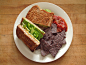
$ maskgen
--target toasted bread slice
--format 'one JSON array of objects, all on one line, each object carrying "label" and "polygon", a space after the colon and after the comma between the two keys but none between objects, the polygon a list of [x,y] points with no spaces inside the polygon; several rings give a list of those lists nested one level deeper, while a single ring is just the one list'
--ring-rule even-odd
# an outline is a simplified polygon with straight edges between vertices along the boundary
[{"label": "toasted bread slice", "polygon": [[40,9],[41,8],[37,5],[36,5],[32,7],[29,11],[26,16],[26,18],[33,22],[33,23],[42,25],[47,26],[49,26],[50,27],[52,23],[53,19],[54,13],[50,13],[44,10]]},{"label": "toasted bread slice", "polygon": [[25,30],[20,24],[17,26],[16,33],[18,38],[20,39],[28,46],[31,51],[33,51],[37,48],[40,43],[38,40],[29,33],[27,32],[29,31]]}]

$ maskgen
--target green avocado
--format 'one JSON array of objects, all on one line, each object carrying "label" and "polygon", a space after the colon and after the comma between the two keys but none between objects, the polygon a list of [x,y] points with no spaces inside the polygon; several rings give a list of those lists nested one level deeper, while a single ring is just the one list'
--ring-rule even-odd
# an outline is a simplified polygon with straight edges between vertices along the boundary
[{"label": "green avocado", "polygon": [[51,13],[51,10],[47,9],[43,9],[46,11],[50,13]]},{"label": "green avocado", "polygon": [[[38,28],[37,28],[32,24],[25,20],[23,20],[23,22],[21,24],[23,27],[25,29],[32,35],[37,39],[40,40],[43,36],[43,35]],[[42,30],[42,32],[43,32],[43,31]]]}]

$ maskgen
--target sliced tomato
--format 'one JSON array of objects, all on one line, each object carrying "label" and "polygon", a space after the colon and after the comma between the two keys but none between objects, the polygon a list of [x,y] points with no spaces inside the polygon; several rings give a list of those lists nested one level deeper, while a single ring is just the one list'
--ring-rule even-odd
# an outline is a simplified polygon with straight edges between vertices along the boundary
[{"label": "sliced tomato", "polygon": [[60,32],[64,30],[67,31],[67,25],[65,21],[62,17],[54,15],[53,19],[54,17],[53,23],[57,24],[57,31]]}]

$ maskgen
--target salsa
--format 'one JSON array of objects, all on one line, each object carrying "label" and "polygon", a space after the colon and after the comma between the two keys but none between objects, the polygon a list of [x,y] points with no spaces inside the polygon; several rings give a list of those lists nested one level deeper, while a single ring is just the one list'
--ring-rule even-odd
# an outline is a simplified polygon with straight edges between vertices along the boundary
[{"label": "salsa", "polygon": [[57,32],[61,32],[61,31],[65,30],[66,33],[67,31],[67,25],[65,21],[62,17],[54,15],[53,19],[54,17],[53,23],[57,24]]}]

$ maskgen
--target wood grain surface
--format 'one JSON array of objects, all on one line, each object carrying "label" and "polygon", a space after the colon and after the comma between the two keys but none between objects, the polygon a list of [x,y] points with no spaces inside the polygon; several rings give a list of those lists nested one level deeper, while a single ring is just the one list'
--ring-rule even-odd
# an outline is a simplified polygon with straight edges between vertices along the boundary
[{"label": "wood grain surface", "polygon": [[13,36],[13,30],[14,24],[16,19],[19,14],[23,9],[31,4],[38,2],[48,2],[53,3],[59,6],[66,11],[66,12],[69,16],[73,25],[73,39],[70,47],[66,53],[60,58],[57,60],[56,61],[44,64],[44,65],[86,65],[86,0],[0,0],[0,65],[43,65],[43,64],[34,62],[30,60],[23,56],[17,48],[14,41]]}]

